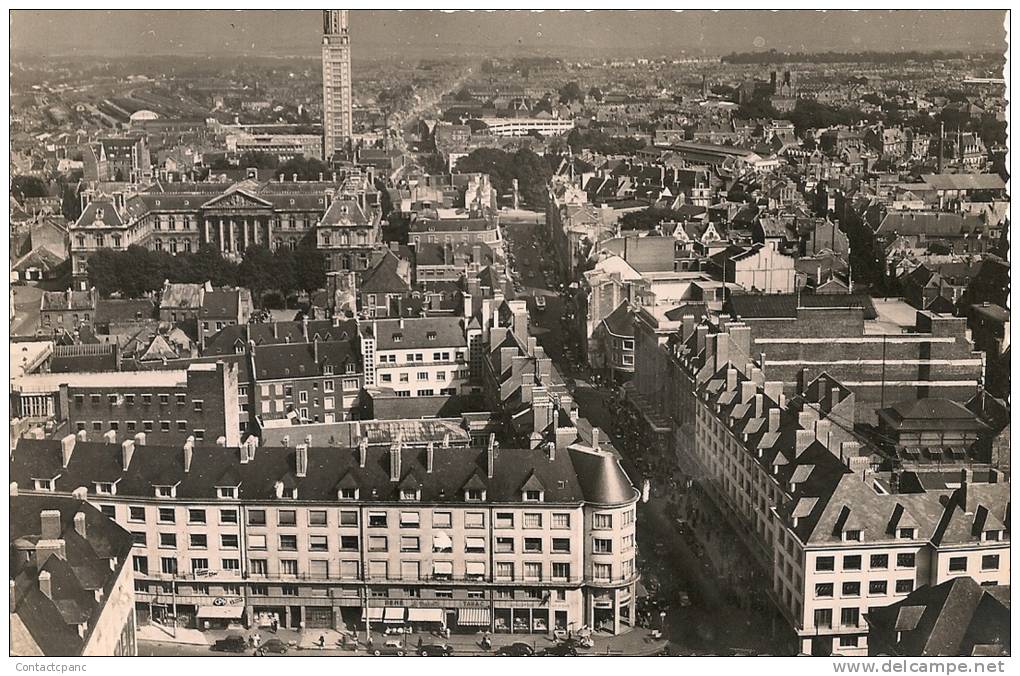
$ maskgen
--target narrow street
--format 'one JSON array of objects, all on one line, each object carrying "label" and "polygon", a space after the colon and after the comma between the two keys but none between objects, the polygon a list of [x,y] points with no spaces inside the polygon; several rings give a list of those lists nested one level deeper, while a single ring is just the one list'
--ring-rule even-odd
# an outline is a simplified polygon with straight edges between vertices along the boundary
[{"label": "narrow street", "polygon": [[[639,565],[648,594],[645,611],[649,627],[660,628],[660,613],[665,612],[664,630],[672,651],[681,654],[766,654],[775,650],[772,610],[756,588],[753,594],[749,582],[759,582],[749,567],[749,559],[721,516],[702,498],[696,486],[690,487],[672,457],[657,456],[636,413],[611,389],[588,382],[586,366],[578,363],[577,337],[564,315],[571,307],[552,274],[552,262],[543,256],[551,250],[543,240],[544,225],[529,222],[504,224],[504,236],[509,240],[521,289],[518,295],[527,301],[532,323],[532,331],[570,385],[582,415],[599,425],[610,437],[621,454],[621,463],[637,486],[647,477],[652,481],[650,501],[639,504],[638,533]],[[536,309],[535,295],[546,296],[545,310]]]}]

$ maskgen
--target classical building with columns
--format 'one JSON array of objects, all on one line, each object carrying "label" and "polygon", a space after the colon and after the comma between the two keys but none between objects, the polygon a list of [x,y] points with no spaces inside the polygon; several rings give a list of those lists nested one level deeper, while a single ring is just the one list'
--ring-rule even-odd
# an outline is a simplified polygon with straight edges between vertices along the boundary
[{"label": "classical building with columns", "polygon": [[87,259],[93,252],[105,248],[122,250],[134,244],[173,254],[194,252],[204,245],[213,245],[227,257],[240,257],[248,247],[258,245],[274,249],[284,246],[295,248],[304,241],[316,245],[316,229],[337,198],[356,202],[361,210],[371,212],[364,220],[361,240],[356,232],[353,246],[359,250],[370,248],[378,238],[379,219],[375,212],[379,197],[370,180],[351,180],[351,176],[333,175],[330,180],[302,181],[281,175],[277,180],[259,182],[252,178],[233,184],[221,182],[178,182],[156,181],[139,192],[113,195],[89,195],[81,216],[70,229],[72,268],[76,289],[87,289]]}]

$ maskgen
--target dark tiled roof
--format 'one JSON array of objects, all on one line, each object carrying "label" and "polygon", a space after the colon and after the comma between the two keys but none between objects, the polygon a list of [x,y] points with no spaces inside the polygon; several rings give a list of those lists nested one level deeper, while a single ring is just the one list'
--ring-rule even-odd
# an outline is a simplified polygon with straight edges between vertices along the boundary
[{"label": "dark tiled roof", "polygon": [[923,657],[942,656],[1009,655],[1010,639],[1009,587],[982,587],[972,577],[962,576],[953,578],[933,587],[923,586],[893,605],[871,609],[867,617],[873,636],[878,635],[895,645],[897,654]]},{"label": "dark tiled roof", "polygon": [[[47,656],[77,656],[95,628],[120,572],[127,563],[132,547],[131,536],[91,505],[71,497],[52,495],[19,495],[10,498],[10,516],[11,578],[14,582],[16,603],[11,609],[12,627],[16,622],[19,628],[12,642],[12,652],[31,651],[32,642]],[[41,535],[41,513],[48,510],[60,512],[61,538],[65,541],[65,559],[50,555],[40,570],[32,563],[14,555],[14,550],[37,541]],[[51,599],[40,590],[37,577],[42,570],[51,575]],[[85,539],[75,530],[74,518],[79,512],[85,515]],[[78,623],[86,624],[85,638],[78,635]],[[96,589],[103,591],[101,601],[96,601]],[[117,565],[111,569],[110,558],[116,559]],[[31,481],[21,484],[32,487]]]},{"label": "dark tiled roof", "polygon": [[[424,318],[389,319],[377,320],[366,324],[362,329],[370,335],[375,334],[377,350],[404,349],[418,349],[436,347],[467,346],[466,338],[461,318],[455,317],[422,317]],[[434,333],[433,339],[428,337]]]},{"label": "dark tiled roof", "polygon": [[611,333],[616,336],[627,337],[634,337],[634,326],[629,304],[627,301],[623,301],[612,313],[603,319],[603,322]]},{"label": "dark tiled roof", "polygon": [[797,318],[799,309],[837,309],[860,308],[864,310],[864,319],[873,319],[878,316],[870,297],[862,294],[733,294],[728,301],[731,311],[743,319]]},{"label": "dark tiled roof", "polygon": [[[241,465],[239,449],[216,446],[195,446],[190,471],[184,472],[182,448],[148,445],[136,447],[127,471],[122,470],[120,445],[77,441],[66,469],[62,469],[60,440],[24,439],[11,461],[11,479],[30,486],[32,477],[62,476],[55,482],[57,491],[69,491],[83,485],[91,490],[95,481],[117,481],[117,495],[152,498],[155,485],[176,485],[178,499],[216,500],[216,488],[225,472],[233,471],[239,481],[239,500],[262,502],[277,501],[274,484],[290,476],[301,500],[337,502],[337,486],[343,478],[360,488],[361,501],[393,501],[399,498],[397,483],[390,478],[390,448],[369,446],[363,468],[359,463],[358,448],[309,448],[307,476],[296,477],[295,448],[258,447],[254,459]],[[486,487],[488,503],[513,503],[522,501],[521,488],[533,474],[546,488],[546,501],[560,503],[596,502],[606,505],[632,501],[637,494],[613,455],[581,450],[556,453],[553,459],[542,449],[496,449],[492,478],[488,478],[486,448],[436,448],[433,473],[427,472],[425,449],[403,449],[400,453],[400,479],[413,472],[422,486],[421,501],[435,503],[463,501],[462,487],[477,473]]]}]

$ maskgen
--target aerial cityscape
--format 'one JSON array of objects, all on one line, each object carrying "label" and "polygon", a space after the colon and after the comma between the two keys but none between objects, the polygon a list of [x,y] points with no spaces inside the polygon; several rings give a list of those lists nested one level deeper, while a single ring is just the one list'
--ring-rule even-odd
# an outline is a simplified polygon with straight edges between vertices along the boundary
[{"label": "aerial cityscape", "polygon": [[10,657],[127,656],[624,656],[1007,657],[1010,653],[1010,421],[1009,216],[1004,11],[447,12],[341,9],[257,11],[15,10],[10,13]]}]

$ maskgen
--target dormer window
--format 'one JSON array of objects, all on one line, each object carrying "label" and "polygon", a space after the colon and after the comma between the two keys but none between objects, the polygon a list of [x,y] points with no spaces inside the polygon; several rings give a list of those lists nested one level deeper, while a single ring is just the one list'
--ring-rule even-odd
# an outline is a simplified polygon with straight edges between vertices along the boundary
[{"label": "dormer window", "polygon": [[54,481],[51,479],[33,479],[34,485],[35,490],[42,491],[48,491],[52,492],[54,489]]},{"label": "dormer window", "polygon": [[486,491],[479,489],[465,489],[465,501],[472,502],[480,502],[485,501],[486,495]]},{"label": "dormer window", "polygon": [[354,363],[347,363],[345,367],[345,373],[347,374],[351,374],[355,373],[356,368]]},{"label": "dormer window", "polygon": [[427,331],[426,336],[427,340],[432,341],[436,340],[437,335],[436,332],[432,331]]},{"label": "dormer window", "polygon": [[338,492],[338,499],[343,500],[357,500],[359,497],[359,489],[355,488],[341,488]]},{"label": "dormer window", "polygon": [[849,542],[851,541],[860,542],[862,539],[862,531],[858,529],[852,529],[844,531],[844,540]]},{"label": "dormer window", "polygon": [[1002,531],[998,530],[989,530],[984,532],[984,541],[1000,541]]},{"label": "dormer window", "polygon": [[94,486],[96,494],[107,495],[114,495],[116,491],[115,487],[115,483],[111,482],[95,482]]},{"label": "dormer window", "polygon": [[395,344],[396,343],[402,342],[402,337],[403,339],[402,333],[395,333],[393,334],[392,335],[392,340]]},{"label": "dormer window", "polygon": [[915,528],[900,528],[898,532],[898,537],[901,539],[914,539],[915,535]]},{"label": "dormer window", "polygon": [[217,497],[220,499],[235,499],[237,496],[237,487],[233,486],[222,486],[217,488]]},{"label": "dormer window", "polygon": [[406,501],[416,501],[420,500],[420,489],[409,488],[407,489],[402,489],[400,492],[400,499]]},{"label": "dormer window", "polygon": [[333,365],[329,364],[323,366],[323,374],[327,376],[330,376],[334,374],[334,369]]},{"label": "dormer window", "polygon": [[176,498],[176,485],[158,485],[154,487],[155,491],[155,496],[159,498]]},{"label": "dormer window", "polygon": [[527,502],[542,502],[544,499],[544,492],[537,490],[527,490],[523,492],[523,500]]}]

